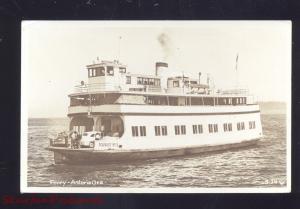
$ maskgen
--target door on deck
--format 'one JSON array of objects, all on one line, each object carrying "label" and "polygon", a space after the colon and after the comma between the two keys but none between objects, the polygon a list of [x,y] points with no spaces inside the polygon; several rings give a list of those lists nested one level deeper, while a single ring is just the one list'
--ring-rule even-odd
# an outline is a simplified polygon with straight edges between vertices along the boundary
[{"label": "door on deck", "polygon": [[111,134],[111,119],[109,118],[103,118],[102,120],[102,124],[104,127],[104,134],[105,136]]}]

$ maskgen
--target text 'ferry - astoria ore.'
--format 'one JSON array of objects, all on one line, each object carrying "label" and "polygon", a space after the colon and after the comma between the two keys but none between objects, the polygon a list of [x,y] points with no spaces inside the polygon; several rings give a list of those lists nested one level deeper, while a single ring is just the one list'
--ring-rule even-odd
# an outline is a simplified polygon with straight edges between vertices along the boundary
[{"label": "text 'ferry - astoria ore.'", "polygon": [[55,163],[77,164],[96,164],[170,157],[213,151],[217,151],[253,145],[262,137],[262,130],[259,105],[255,103],[253,97],[247,91],[242,89],[223,90],[214,91],[208,78],[206,83],[200,82],[201,72],[198,78],[191,78],[184,75],[168,76],[170,71],[166,62],[156,62],[155,75],[134,74],[127,72],[127,66],[117,61],[99,61],[87,66],[88,78],[88,83],[81,82],[81,85],[75,87],[77,91],[69,95],[70,105],[68,109],[69,125],[70,134],[61,132],[56,139],[50,139],[50,145],[47,149],[54,152],[54,159]]}]

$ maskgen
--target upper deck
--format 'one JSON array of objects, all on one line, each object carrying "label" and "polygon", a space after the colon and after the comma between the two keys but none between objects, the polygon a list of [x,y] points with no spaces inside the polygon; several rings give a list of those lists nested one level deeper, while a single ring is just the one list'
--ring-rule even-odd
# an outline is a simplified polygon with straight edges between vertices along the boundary
[{"label": "upper deck", "polygon": [[166,63],[156,63],[155,70],[155,75],[132,74],[127,71],[127,66],[122,64],[118,61],[101,61],[87,66],[88,72],[88,83],[81,82],[81,85],[75,86],[75,92],[69,95],[71,101],[69,106],[83,106],[96,105],[111,104],[168,105],[176,106],[195,105],[245,105],[254,103],[253,98],[246,89],[238,89],[222,91],[220,90],[216,91],[210,87],[209,78],[207,79],[207,83],[200,82],[201,73],[199,73],[199,79],[191,78],[184,75],[174,76],[170,76],[170,72]]}]

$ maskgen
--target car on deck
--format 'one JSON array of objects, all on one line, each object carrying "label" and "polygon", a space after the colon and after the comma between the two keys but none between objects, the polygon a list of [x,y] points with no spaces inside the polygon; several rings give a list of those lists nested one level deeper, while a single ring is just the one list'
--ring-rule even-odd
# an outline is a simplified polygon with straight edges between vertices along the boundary
[{"label": "car on deck", "polygon": [[98,133],[101,137],[101,132],[95,131],[91,131],[89,132],[84,132],[82,135],[80,142],[80,147],[94,147],[95,143],[95,138]]}]

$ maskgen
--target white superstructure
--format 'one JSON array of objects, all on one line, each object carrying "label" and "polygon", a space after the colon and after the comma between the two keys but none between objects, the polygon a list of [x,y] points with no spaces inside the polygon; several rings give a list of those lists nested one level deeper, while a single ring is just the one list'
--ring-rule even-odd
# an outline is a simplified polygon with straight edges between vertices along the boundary
[{"label": "white superstructure", "polygon": [[80,133],[91,131],[103,131],[104,138],[95,144],[94,150],[135,150],[168,149],[184,147],[209,146],[236,143],[247,141],[256,140],[262,137],[262,131],[259,106],[253,102],[253,97],[243,90],[232,90],[215,92],[210,88],[209,83],[200,83],[200,74],[198,79],[188,77],[184,75],[180,76],[170,76],[167,63],[156,63],[155,75],[132,74],[126,71],[128,67],[116,61],[102,61],[88,66],[88,83],[83,82],[76,88],[76,92],[70,95],[70,105],[68,111],[68,115],[70,119],[70,130],[75,130]]}]

